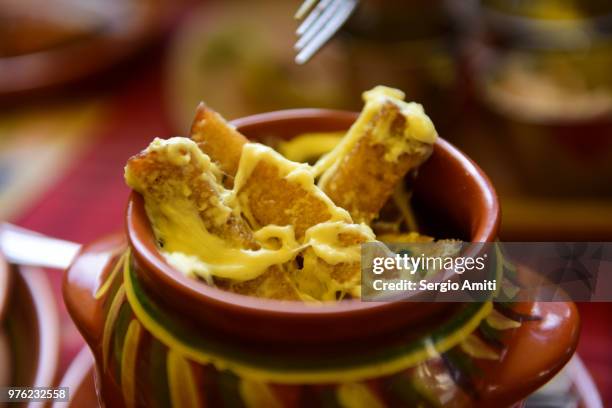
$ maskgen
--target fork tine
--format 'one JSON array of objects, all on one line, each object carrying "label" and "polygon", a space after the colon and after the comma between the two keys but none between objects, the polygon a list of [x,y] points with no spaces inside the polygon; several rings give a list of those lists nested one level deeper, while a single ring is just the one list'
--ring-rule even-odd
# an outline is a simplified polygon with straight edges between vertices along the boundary
[{"label": "fork tine", "polygon": [[310,13],[298,28],[296,31],[296,35],[300,36],[307,31],[318,18],[323,11],[328,7],[332,0],[321,0],[317,5]]},{"label": "fork tine", "polygon": [[324,44],[337,32],[357,6],[357,0],[346,0],[341,6],[334,18],[330,21],[308,45],[303,48],[295,58],[295,62],[301,65],[308,61],[322,46]]},{"label": "fork tine", "polygon": [[319,0],[305,0],[301,5],[297,11],[294,16],[295,19],[300,20],[312,9],[317,2]]},{"label": "fork tine", "polygon": [[307,45],[311,40],[317,36],[319,32],[323,30],[326,24],[333,18],[335,13],[343,4],[345,0],[332,0],[331,4],[324,10],[316,20],[296,43],[294,48],[299,51]]}]

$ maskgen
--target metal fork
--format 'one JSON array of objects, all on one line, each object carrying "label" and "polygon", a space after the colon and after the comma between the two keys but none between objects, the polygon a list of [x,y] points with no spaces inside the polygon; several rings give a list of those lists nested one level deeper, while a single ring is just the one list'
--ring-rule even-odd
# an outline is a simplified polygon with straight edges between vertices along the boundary
[{"label": "metal fork", "polygon": [[299,37],[294,47],[298,54],[295,59],[295,62],[300,65],[305,63],[322,48],[325,43],[337,32],[348,19],[358,4],[358,0],[305,0],[295,14],[295,18],[303,21],[296,32]]}]

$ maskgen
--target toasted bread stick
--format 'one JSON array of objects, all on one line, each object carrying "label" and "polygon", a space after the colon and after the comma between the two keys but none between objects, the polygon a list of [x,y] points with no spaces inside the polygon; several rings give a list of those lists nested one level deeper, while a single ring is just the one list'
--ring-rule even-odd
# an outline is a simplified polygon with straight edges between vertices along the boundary
[{"label": "toasted bread stick", "polygon": [[208,108],[204,103],[200,103],[196,110],[196,115],[191,128],[191,139],[195,141],[203,152],[207,154],[212,160],[216,162],[221,170],[227,175],[234,176],[238,168],[243,145],[249,141],[236,130],[217,112]]},{"label": "toasted bread stick", "polygon": [[311,179],[310,183],[302,183],[298,180],[292,180],[288,174],[299,172],[299,168],[294,168],[292,163],[275,152],[257,145],[247,145],[243,152],[243,161],[252,160],[254,165],[249,175],[238,175],[236,182],[242,182],[237,191],[242,208],[253,227],[258,228],[269,224],[284,225],[293,225],[297,240],[302,240],[306,230],[314,225],[330,220],[336,215],[350,222],[349,215],[336,208],[327,197],[323,195],[313,182],[312,175],[305,169],[302,176]]},{"label": "toasted bread stick", "polygon": [[403,93],[384,87],[378,87],[363,94],[366,105],[360,116],[339,145],[315,165],[316,172],[320,175],[319,186],[337,205],[349,211],[355,222],[370,223],[378,214],[406,174],[421,165],[431,154],[436,136],[435,129],[420,105],[403,102]]}]

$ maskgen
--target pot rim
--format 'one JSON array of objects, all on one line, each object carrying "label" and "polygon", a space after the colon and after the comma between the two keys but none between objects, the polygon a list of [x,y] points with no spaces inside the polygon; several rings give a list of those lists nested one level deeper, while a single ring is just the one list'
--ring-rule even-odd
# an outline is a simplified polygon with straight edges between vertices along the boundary
[{"label": "pot rim", "polygon": [[[262,316],[293,320],[297,319],[310,321],[320,319],[328,321],[345,316],[362,317],[398,309],[398,301],[388,302],[363,302],[357,299],[352,299],[334,303],[312,305],[306,302],[265,299],[233,293],[216,288],[184,275],[170,266],[157,249],[149,221],[144,209],[144,200],[140,194],[132,192],[128,202],[126,214],[126,226],[128,241],[137,262],[146,268],[151,275],[159,284],[174,289],[174,293],[180,293],[184,300],[196,302],[202,307],[208,307],[233,314],[237,313],[254,317]],[[500,221],[500,212],[498,199],[491,181],[477,165],[463,153],[446,141],[438,137],[434,148],[442,150],[459,163],[465,172],[474,182],[480,193],[478,203],[483,209],[483,214],[471,238],[471,242],[492,242],[496,238]],[[358,113],[345,111],[322,109],[291,109],[258,114],[232,121],[233,126],[249,135],[249,128],[270,122],[289,123],[298,119],[317,120],[328,122],[354,121]]]}]

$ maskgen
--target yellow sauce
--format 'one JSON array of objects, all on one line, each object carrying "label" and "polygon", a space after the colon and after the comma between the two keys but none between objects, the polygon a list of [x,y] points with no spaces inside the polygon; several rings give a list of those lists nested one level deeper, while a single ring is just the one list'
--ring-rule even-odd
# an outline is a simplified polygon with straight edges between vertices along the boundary
[{"label": "yellow sauce", "polygon": [[281,142],[278,147],[278,151],[285,157],[290,160],[297,162],[308,162],[316,160],[333,149],[339,143],[346,132],[316,132],[300,134],[288,141]]}]

